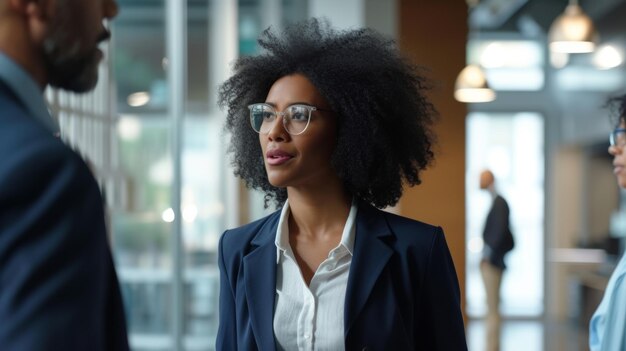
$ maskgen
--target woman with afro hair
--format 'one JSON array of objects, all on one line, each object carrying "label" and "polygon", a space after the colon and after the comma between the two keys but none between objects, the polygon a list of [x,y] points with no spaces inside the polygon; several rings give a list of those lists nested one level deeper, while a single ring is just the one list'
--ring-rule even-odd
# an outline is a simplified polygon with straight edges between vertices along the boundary
[{"label": "woman with afro hair", "polygon": [[236,174],[250,187],[265,192],[266,205],[273,203],[279,209],[269,216],[222,234],[219,245],[220,292],[219,303],[220,322],[216,347],[220,350],[467,350],[458,282],[452,260],[441,228],[378,210],[398,203],[404,185],[420,184],[420,173],[433,159],[433,136],[431,128],[435,112],[425,95],[426,81],[398,51],[393,42],[369,29],[335,31],[326,22],[313,19],[288,26],[281,34],[267,29],[258,40],[264,52],[257,56],[240,58],[235,65],[235,74],[221,86],[219,100],[227,110],[226,131],[232,135],[230,149]]}]

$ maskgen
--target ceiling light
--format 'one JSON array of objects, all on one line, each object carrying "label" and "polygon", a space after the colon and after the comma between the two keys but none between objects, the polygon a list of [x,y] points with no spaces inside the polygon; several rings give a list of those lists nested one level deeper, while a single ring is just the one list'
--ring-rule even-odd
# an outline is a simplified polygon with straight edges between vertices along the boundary
[{"label": "ceiling light", "polygon": [[495,100],[496,94],[488,85],[484,72],[480,66],[472,64],[467,66],[460,72],[455,84],[455,91],[454,95],[456,100],[467,103],[476,103],[489,102]]},{"label": "ceiling light", "polygon": [[556,18],[552,24],[549,32],[550,50],[555,52],[568,53],[585,53],[594,51],[597,35],[592,20],[584,13],[579,5],[577,0],[570,0],[569,4],[566,8],[563,14]]}]

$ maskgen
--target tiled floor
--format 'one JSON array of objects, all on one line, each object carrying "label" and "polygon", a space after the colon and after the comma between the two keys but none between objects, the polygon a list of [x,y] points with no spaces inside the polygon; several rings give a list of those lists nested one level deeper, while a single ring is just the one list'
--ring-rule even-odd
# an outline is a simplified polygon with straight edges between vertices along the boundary
[{"label": "tiled floor", "polygon": [[[545,323],[535,320],[508,320],[503,322],[501,334],[502,339],[501,344],[501,351],[588,351],[587,342],[588,332],[583,328],[579,327],[574,323]],[[469,320],[467,328],[467,334],[469,351],[485,351],[485,326],[483,320]]]}]

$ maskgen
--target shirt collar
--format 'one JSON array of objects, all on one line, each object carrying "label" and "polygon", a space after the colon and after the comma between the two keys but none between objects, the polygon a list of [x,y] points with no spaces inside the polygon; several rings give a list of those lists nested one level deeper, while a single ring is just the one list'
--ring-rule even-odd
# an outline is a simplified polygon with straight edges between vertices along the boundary
[{"label": "shirt collar", "polygon": [[[290,249],[288,220],[290,211],[288,200],[286,200],[282,208],[277,228],[277,231],[275,239],[275,245],[277,248],[277,264],[280,263],[281,254]],[[342,234],[339,246],[343,247],[348,251],[350,255],[353,255],[353,251],[355,235],[355,229],[357,209],[358,209],[357,202],[353,198],[350,210]]]},{"label": "shirt collar", "polygon": [[288,200],[286,200],[283,206],[279,220],[275,240],[275,244],[277,248],[277,263],[279,263],[280,257],[281,252],[284,252],[290,247],[289,240],[288,217],[289,219],[290,209],[288,204]]},{"label": "shirt collar", "polygon": [[54,134],[58,136],[59,130],[59,126],[56,120],[52,118],[44,99],[43,94],[40,88],[34,80],[23,68],[10,58],[0,51],[0,78],[16,95],[22,104],[34,117]]}]

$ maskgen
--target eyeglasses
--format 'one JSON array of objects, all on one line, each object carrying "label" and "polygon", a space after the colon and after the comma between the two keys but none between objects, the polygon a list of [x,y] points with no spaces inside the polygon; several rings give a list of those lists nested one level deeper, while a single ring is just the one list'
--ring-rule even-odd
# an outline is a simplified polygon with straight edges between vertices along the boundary
[{"label": "eyeglasses", "polygon": [[313,106],[301,104],[296,104],[288,106],[284,111],[280,112],[276,111],[274,107],[265,103],[256,103],[248,106],[250,113],[250,119],[252,127],[256,132],[263,134],[268,134],[273,127],[277,116],[282,116],[282,122],[285,129],[290,135],[300,135],[306,130],[310,122],[312,112],[317,110],[326,111],[323,109],[319,109]]},{"label": "eyeglasses", "polygon": [[613,146],[622,147],[626,146],[626,129],[624,128],[615,128],[611,133],[609,137],[610,145]]}]

